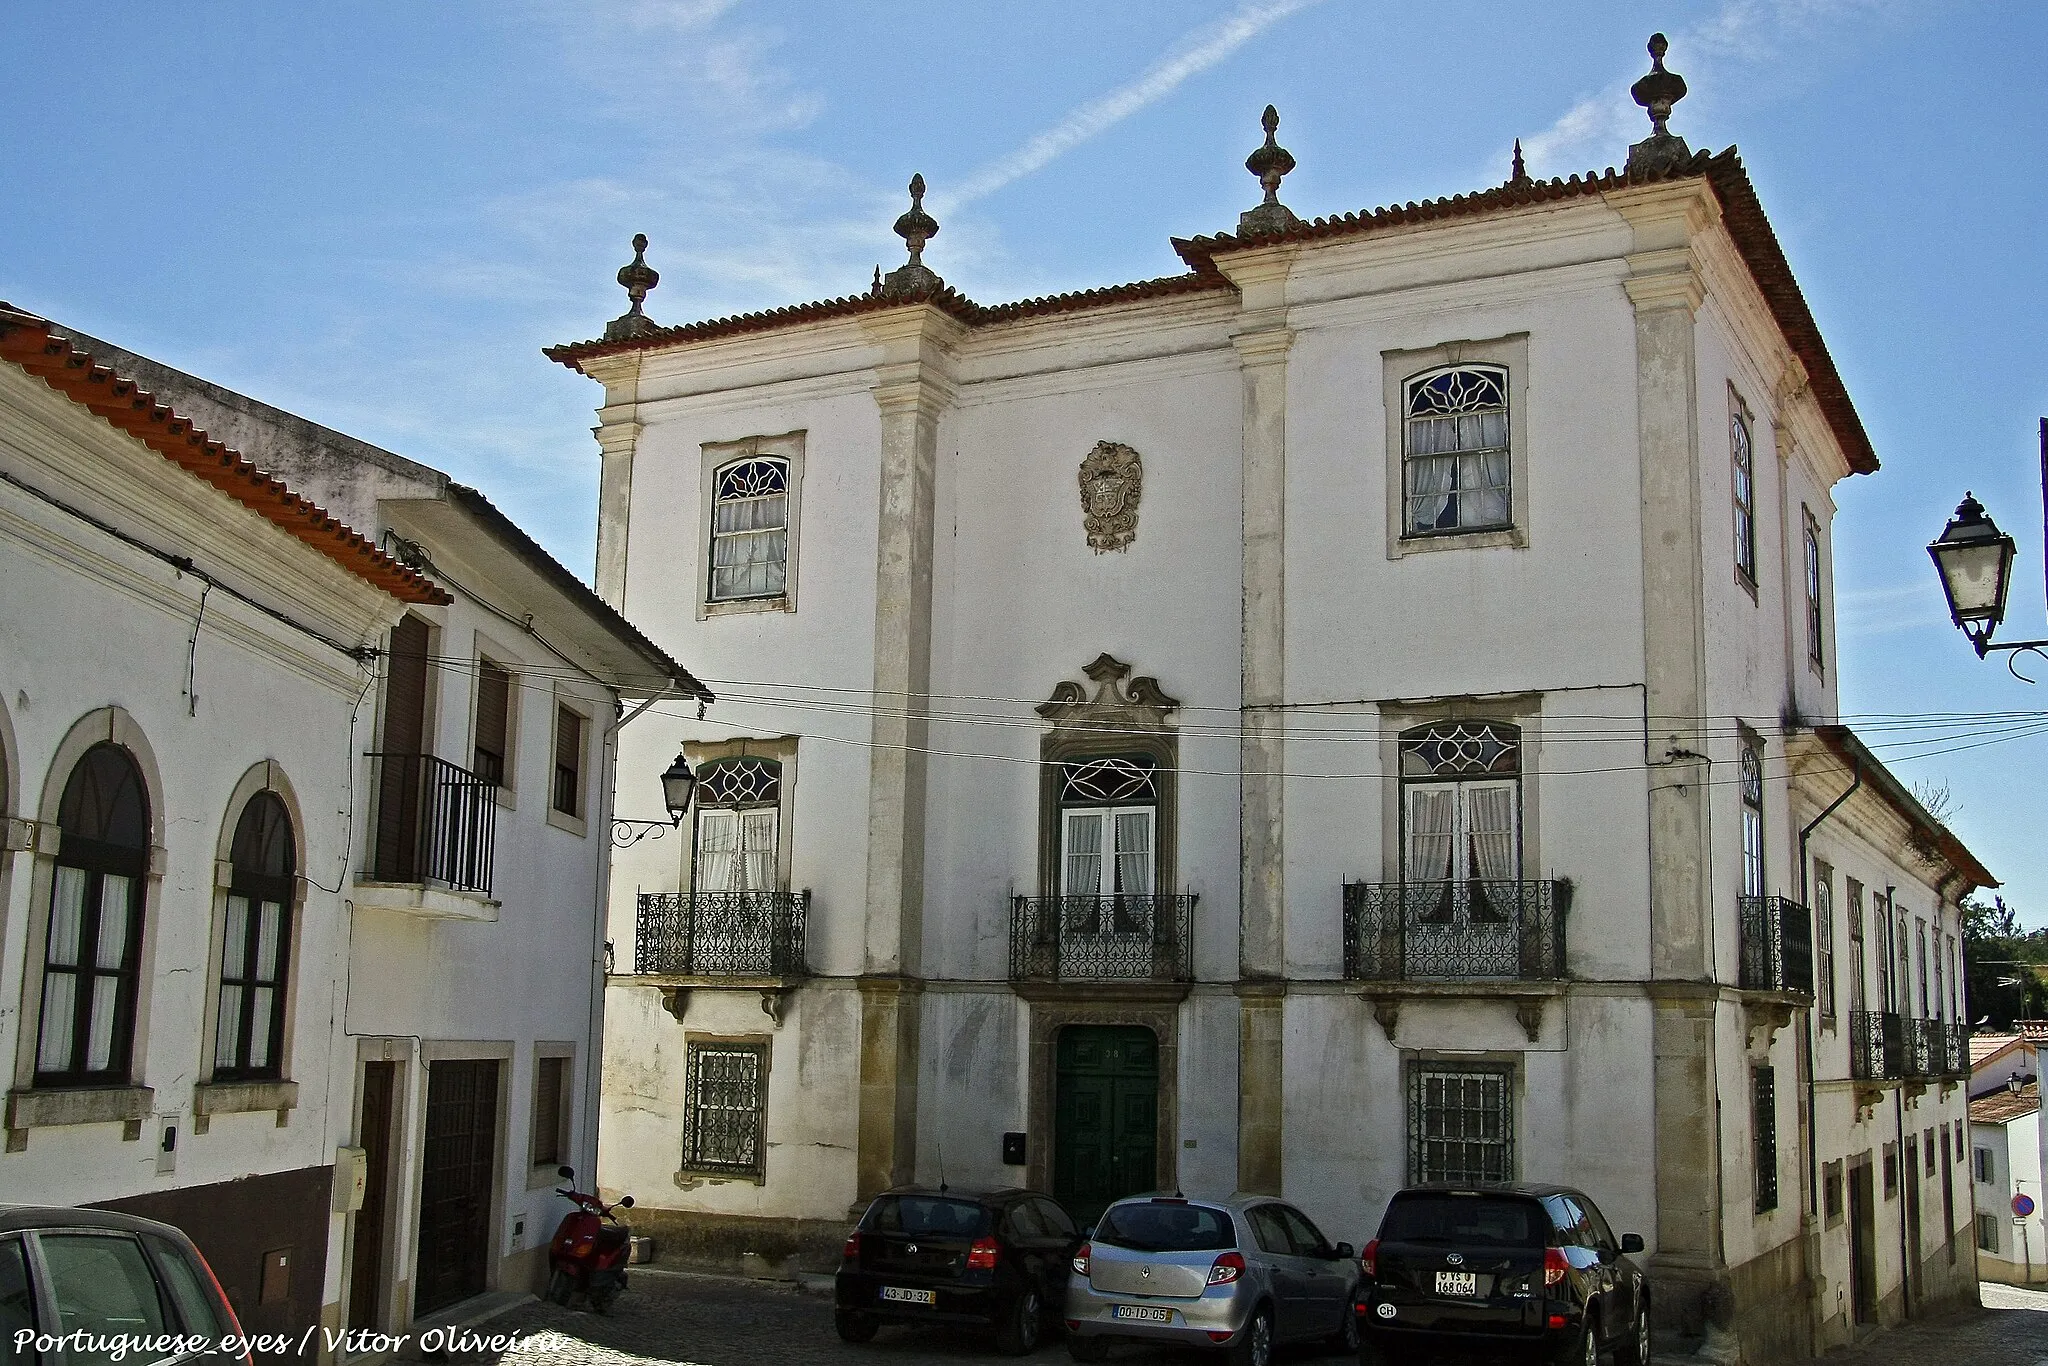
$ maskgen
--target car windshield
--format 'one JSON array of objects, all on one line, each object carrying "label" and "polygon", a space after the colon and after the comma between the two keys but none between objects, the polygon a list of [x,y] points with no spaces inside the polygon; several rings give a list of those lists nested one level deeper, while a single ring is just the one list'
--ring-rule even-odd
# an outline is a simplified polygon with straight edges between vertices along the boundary
[{"label": "car windshield", "polygon": [[864,1222],[866,1231],[907,1234],[916,1237],[939,1238],[974,1238],[988,1233],[988,1211],[975,1202],[937,1196],[905,1195],[882,1197],[875,1202]]},{"label": "car windshield", "polygon": [[1438,1193],[1415,1193],[1397,1196],[1388,1208],[1379,1235],[1381,1241],[1432,1244],[1462,1247],[1543,1247],[1548,1241],[1549,1223],[1538,1203],[1518,1197]]},{"label": "car windshield", "polygon": [[1107,1210],[1091,1235],[1095,1241],[1140,1252],[1190,1252],[1232,1248],[1236,1246],[1235,1230],[1228,1214],[1212,1208],[1176,1202],[1147,1202],[1116,1205]]}]

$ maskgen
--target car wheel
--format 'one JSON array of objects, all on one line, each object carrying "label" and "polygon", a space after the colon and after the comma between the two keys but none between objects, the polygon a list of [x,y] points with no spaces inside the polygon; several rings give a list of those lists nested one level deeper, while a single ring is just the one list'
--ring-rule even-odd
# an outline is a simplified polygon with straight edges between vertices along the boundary
[{"label": "car wheel", "polygon": [[997,1326],[997,1349],[1006,1355],[1027,1355],[1038,1347],[1043,1317],[1042,1308],[1037,1291],[1027,1286],[1012,1303],[1010,1310]]},{"label": "car wheel", "polygon": [[552,1272],[547,1286],[546,1297],[549,1302],[559,1306],[568,1306],[573,1294],[573,1282],[566,1272],[558,1268]]},{"label": "car wheel", "polygon": [[1333,1350],[1349,1354],[1361,1352],[1361,1340],[1356,1309],[1348,1300],[1342,1307],[1342,1324],[1339,1330],[1329,1341]]},{"label": "car wheel", "polygon": [[1065,1338],[1067,1350],[1071,1359],[1078,1362],[1100,1362],[1108,1360],[1113,1345],[1107,1337],[1085,1337],[1069,1332]]},{"label": "car wheel", "polygon": [[1242,1332],[1231,1357],[1232,1366],[1271,1366],[1273,1350],[1273,1321],[1270,1309],[1262,1306],[1256,1310]]},{"label": "car wheel", "polygon": [[834,1313],[834,1324],[837,1334],[843,1341],[854,1344],[862,1344],[871,1341],[877,1333],[878,1324],[871,1316],[854,1311],[839,1309]]},{"label": "car wheel", "polygon": [[1583,1316],[1580,1332],[1559,1359],[1570,1366],[1600,1366],[1600,1359],[1597,1315],[1589,1309]]},{"label": "car wheel", "polygon": [[1649,1366],[1651,1351],[1651,1330],[1648,1308],[1639,1309],[1633,1331],[1629,1340],[1619,1345],[1616,1352],[1617,1366]]}]

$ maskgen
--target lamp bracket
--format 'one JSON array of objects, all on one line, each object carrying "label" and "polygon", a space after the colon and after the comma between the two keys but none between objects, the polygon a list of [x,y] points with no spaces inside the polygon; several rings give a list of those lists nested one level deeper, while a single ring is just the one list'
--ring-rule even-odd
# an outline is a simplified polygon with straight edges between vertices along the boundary
[{"label": "lamp bracket", "polygon": [[680,824],[680,820],[664,821],[650,821],[615,818],[611,821],[610,836],[613,847],[621,849],[628,848],[649,837],[659,839]]}]

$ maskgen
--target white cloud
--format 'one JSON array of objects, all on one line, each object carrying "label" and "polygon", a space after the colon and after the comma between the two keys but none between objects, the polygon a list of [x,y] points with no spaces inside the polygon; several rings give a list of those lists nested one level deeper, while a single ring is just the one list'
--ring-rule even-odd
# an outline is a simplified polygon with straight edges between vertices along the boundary
[{"label": "white cloud", "polygon": [[1188,79],[1217,65],[1274,24],[1321,1],[1317,0],[1249,0],[1229,16],[1184,35],[1167,54],[1133,81],[1078,108],[1061,121],[1013,151],[980,167],[935,203],[953,209],[979,199],[1037,171],[1066,152],[1170,94]]}]

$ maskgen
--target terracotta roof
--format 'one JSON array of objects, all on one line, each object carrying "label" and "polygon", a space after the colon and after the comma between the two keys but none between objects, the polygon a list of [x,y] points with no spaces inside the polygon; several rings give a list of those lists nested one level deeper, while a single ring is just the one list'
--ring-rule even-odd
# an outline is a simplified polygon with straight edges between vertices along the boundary
[{"label": "terracotta roof", "polygon": [[1969,1047],[1970,1063],[1973,1068],[1991,1059],[2006,1049],[2021,1042],[2019,1034],[1987,1034],[1969,1035]]},{"label": "terracotta roof", "polygon": [[2040,1106],[2040,1088],[2038,1082],[2030,1082],[2015,1091],[2000,1089],[1970,1102],[1968,1112],[1972,1124],[2003,1124],[2037,1111]]},{"label": "terracotta roof", "polygon": [[55,333],[49,321],[0,302],[0,356],[181,468],[233,498],[372,585],[407,603],[446,604],[453,600],[441,587],[382,553],[373,543],[255,466],[128,379],[97,363],[92,355]]},{"label": "terracotta roof", "polygon": [[1865,784],[1907,822],[1915,827],[1967,882],[1959,896],[1975,888],[1989,888],[2001,885],[1943,823],[1936,819],[1860,740],[1849,727],[1838,724],[1824,724],[1813,727],[1813,733],[1839,758],[1860,774]]},{"label": "terracotta roof", "polygon": [[1473,193],[1306,221],[1284,231],[1240,237],[1231,233],[1172,240],[1172,247],[1191,268],[1186,274],[993,306],[979,305],[951,288],[886,296],[872,293],[662,328],[628,338],[570,343],[544,349],[546,357],[580,370],[585,359],[741,334],[887,309],[911,302],[928,302],[971,326],[1193,292],[1235,289],[1213,260],[1218,254],[1281,243],[1319,241],[1593,196],[1631,185],[1704,176],[1721,202],[1724,224],[1785,337],[1806,368],[1812,392],[1855,473],[1875,473],[1878,458],[1734,147],[1717,154],[1701,152],[1675,171],[1631,175],[1608,170],[1552,180],[1527,180]]},{"label": "terracotta roof", "polygon": [[620,339],[577,342],[544,348],[544,356],[580,371],[585,360],[613,354],[726,337],[886,310],[912,303],[928,303],[971,327],[1194,292],[1234,290],[1228,279],[1212,265],[1181,275],[1035,298],[994,306],[980,305],[949,286],[888,294],[870,293],[666,327]]},{"label": "terracotta roof", "polygon": [[2022,1037],[2031,1042],[2048,1042],[2048,1021],[2038,1020],[2022,1020],[2014,1022]]}]

